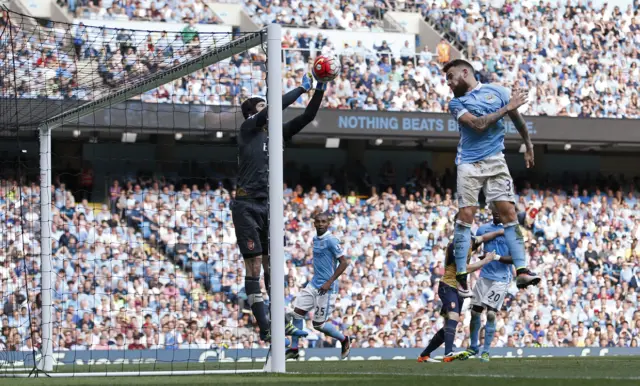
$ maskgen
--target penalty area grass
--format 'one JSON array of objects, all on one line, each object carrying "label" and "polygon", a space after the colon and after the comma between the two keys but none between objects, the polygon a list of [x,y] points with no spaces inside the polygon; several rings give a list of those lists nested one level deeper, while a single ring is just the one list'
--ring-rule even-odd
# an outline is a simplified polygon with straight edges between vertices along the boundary
[{"label": "penalty area grass", "polygon": [[[488,386],[549,386],[553,385],[572,386],[598,386],[610,383],[620,386],[640,385],[640,357],[577,357],[494,359],[488,363],[481,363],[478,359],[448,363],[417,363],[413,360],[381,361],[363,361],[287,362],[287,374],[269,374],[263,373],[222,375],[218,374],[179,376],[143,376],[119,377],[107,375],[100,377],[49,378],[42,374],[37,378],[12,378],[0,380],[4,384],[13,386],[26,385],[190,385],[238,385],[245,384],[258,385],[262,384],[345,385],[438,385],[455,386],[459,385]],[[97,372],[101,373],[122,371],[185,370],[183,366],[166,364],[146,365],[120,365],[98,366],[64,366],[58,367],[58,372]],[[263,363],[210,363],[198,366],[206,370],[260,369]],[[0,373],[9,374],[5,368],[0,368]],[[190,370],[196,370],[196,365],[190,365]]]}]

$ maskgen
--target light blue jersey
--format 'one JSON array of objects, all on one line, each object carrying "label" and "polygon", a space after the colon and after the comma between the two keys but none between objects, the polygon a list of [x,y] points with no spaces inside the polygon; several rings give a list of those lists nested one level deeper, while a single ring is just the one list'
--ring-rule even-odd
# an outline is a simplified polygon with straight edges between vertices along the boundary
[{"label": "light blue jersey", "polygon": [[[484,266],[481,271],[480,276],[489,280],[500,282],[510,282],[512,279],[512,264],[504,264],[498,261],[492,261],[492,262]],[[495,252],[501,256],[510,256],[511,254],[504,236],[499,236],[488,242],[484,243],[484,250],[486,253],[491,252]],[[504,229],[502,224],[496,225],[492,223],[481,225],[475,236],[481,236],[485,234],[497,231]]]},{"label": "light blue jersey", "polygon": [[[311,281],[311,285],[315,288],[318,289],[328,280],[332,277],[339,263],[339,258],[343,256],[343,251],[340,245],[339,240],[328,232],[323,235],[314,237],[313,244],[313,261],[314,275]],[[337,292],[338,287],[337,282],[333,282],[332,291]]]},{"label": "light blue jersey", "polygon": [[[457,150],[456,165],[474,163],[483,160],[504,150],[504,138],[506,130],[506,126],[503,118],[484,132],[479,133],[458,123],[460,134],[460,140]],[[477,87],[463,96],[452,99],[449,103],[449,110],[457,121],[467,112],[477,117],[483,116],[494,112],[507,105],[510,99],[510,91],[502,86],[478,83]]]}]

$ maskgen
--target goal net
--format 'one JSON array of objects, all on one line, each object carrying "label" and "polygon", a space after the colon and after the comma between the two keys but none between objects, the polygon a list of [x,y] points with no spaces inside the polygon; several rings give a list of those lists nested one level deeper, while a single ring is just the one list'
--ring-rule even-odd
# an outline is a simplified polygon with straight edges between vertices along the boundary
[{"label": "goal net", "polygon": [[[78,21],[74,24],[46,23],[5,9],[0,20],[0,134],[0,245],[0,377],[26,377],[45,372],[47,376],[106,376],[229,373],[263,370],[270,346],[261,340],[243,288],[244,267],[238,250],[229,208],[237,167],[236,133],[243,119],[239,106],[247,97],[262,96],[268,100],[270,120],[269,154],[270,175],[272,210],[271,229],[282,229],[282,143],[280,26],[250,33],[237,32],[217,26],[167,24],[163,32],[110,28],[108,21]],[[274,260],[272,295],[272,326],[272,361],[267,370],[284,372],[284,268]],[[271,241],[272,253],[283,246]]]}]

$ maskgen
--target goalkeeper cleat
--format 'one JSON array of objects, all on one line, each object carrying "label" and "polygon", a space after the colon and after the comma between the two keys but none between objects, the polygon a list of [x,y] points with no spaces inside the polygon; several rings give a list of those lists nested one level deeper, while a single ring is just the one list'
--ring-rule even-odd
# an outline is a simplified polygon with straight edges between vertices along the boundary
[{"label": "goalkeeper cleat", "polygon": [[308,333],[295,327],[292,322],[293,321],[288,321],[290,322],[286,324],[285,329],[285,335],[288,335],[298,337],[305,337],[309,334]]},{"label": "goalkeeper cleat", "polygon": [[260,331],[260,339],[263,341],[268,343],[271,342],[271,335],[270,330],[268,330],[264,332]]},{"label": "goalkeeper cleat", "polygon": [[341,343],[341,357],[342,359],[346,359],[349,355],[350,351],[350,346],[351,344],[350,339],[349,337],[345,337],[345,338]]},{"label": "goalkeeper cleat", "polygon": [[417,360],[418,363],[440,363],[440,361],[432,358],[428,355],[424,356],[420,356]]},{"label": "goalkeeper cleat", "polygon": [[298,349],[288,348],[290,349],[287,349],[285,354],[287,360],[292,359],[296,360],[299,359],[300,356],[299,351]]},{"label": "goalkeeper cleat", "polygon": [[537,275],[528,269],[523,268],[517,270],[516,284],[518,289],[523,289],[528,287],[534,285],[534,286],[539,284],[541,280]]},{"label": "goalkeeper cleat", "polygon": [[488,352],[483,352],[480,358],[480,362],[486,363],[490,361],[490,356]]},{"label": "goalkeeper cleat", "polygon": [[462,273],[458,273],[456,276],[456,279],[458,283],[457,288],[459,296],[463,298],[468,298],[472,296],[472,293],[469,288],[467,278],[468,274],[466,272]]}]

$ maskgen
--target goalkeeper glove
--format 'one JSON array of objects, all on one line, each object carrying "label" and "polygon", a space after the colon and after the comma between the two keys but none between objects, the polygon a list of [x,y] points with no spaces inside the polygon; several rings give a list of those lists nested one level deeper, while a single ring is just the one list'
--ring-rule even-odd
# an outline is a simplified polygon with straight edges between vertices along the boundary
[{"label": "goalkeeper glove", "polygon": [[322,82],[317,81],[319,82],[316,83],[315,90],[324,91],[326,90],[327,86],[327,84]]},{"label": "goalkeeper glove", "polygon": [[301,84],[301,86],[307,93],[313,86],[313,77],[309,74],[305,73],[303,76]]}]

